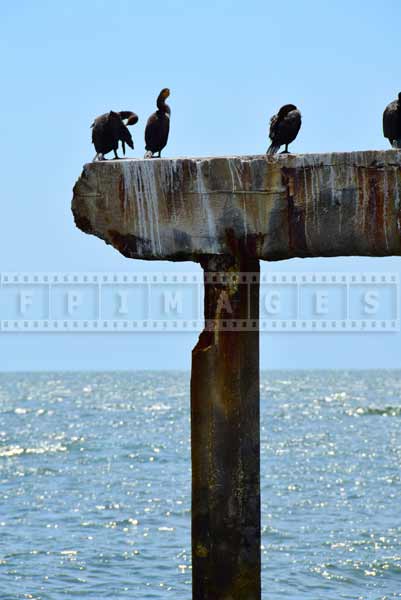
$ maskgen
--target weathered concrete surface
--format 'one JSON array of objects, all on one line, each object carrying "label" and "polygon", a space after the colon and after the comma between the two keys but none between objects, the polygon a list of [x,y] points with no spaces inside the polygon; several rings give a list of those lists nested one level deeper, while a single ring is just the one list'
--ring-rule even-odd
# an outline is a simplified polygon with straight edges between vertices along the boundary
[{"label": "weathered concrete surface", "polygon": [[303,155],[253,156],[195,159],[114,160],[87,164],[75,186],[72,206],[77,226],[103,239],[128,257],[150,259],[195,260],[206,254],[228,254],[240,251],[256,258],[274,260],[295,257],[347,255],[401,255],[401,222],[400,205],[401,183],[401,151],[390,150],[331,154]]},{"label": "weathered concrete surface", "polygon": [[[259,303],[259,261],[255,259],[215,256],[200,260],[205,272],[205,316],[208,326],[202,333],[192,354],[191,399],[192,481],[192,550],[193,600],[261,600],[260,565],[260,457],[259,412],[259,338],[258,325]],[[249,319],[256,327],[247,331],[221,331],[220,323],[225,317],[242,322]],[[241,285],[239,275],[233,284],[235,274],[249,272],[257,276],[248,298],[248,285]],[[213,277],[213,273],[227,273],[226,281]]]}]

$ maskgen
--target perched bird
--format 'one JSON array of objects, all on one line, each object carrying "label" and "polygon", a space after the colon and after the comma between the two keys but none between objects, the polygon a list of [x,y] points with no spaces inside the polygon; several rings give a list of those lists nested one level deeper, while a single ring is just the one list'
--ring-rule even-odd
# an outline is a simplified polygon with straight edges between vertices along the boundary
[{"label": "perched bird", "polygon": [[277,153],[281,145],[285,145],[285,149],[282,153],[288,153],[288,145],[295,140],[300,129],[301,125],[301,113],[294,104],[288,104],[281,107],[278,113],[271,118],[269,136],[272,142],[267,151],[269,155]]},{"label": "perched bird", "polygon": [[147,122],[145,130],[145,158],[152,158],[156,152],[157,153],[160,158],[161,150],[166,146],[168,138],[170,123],[170,116],[171,112],[170,108],[165,101],[170,96],[170,91],[167,87],[161,90],[161,91],[157,99],[157,111],[150,116]]},{"label": "perched bird", "polygon": [[117,153],[119,142],[121,140],[124,156],[125,154],[125,143],[133,150],[134,146],[131,134],[124,122],[125,119],[128,125],[133,125],[138,122],[138,116],[134,113],[130,111],[123,111],[117,112],[111,111],[96,118],[91,126],[92,128],[92,142],[94,145],[97,153],[94,159],[104,159],[104,155],[113,150],[116,159],[119,158]]},{"label": "perched bird", "polygon": [[388,138],[393,148],[401,149],[401,91],[398,95],[398,99],[391,102],[385,109],[383,115],[383,131],[384,137]]}]

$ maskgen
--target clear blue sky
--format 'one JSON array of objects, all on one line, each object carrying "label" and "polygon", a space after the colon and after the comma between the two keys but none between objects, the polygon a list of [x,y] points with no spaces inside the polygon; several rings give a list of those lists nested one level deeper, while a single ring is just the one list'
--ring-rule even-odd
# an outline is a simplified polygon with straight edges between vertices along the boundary
[{"label": "clear blue sky", "polygon": [[[143,129],[148,115],[153,111],[156,93],[165,85],[171,88],[172,127],[166,156],[264,153],[267,146],[267,127],[270,116],[283,104],[291,101],[301,108],[304,125],[292,149],[295,153],[388,148],[380,130],[383,107],[400,91],[401,5],[398,0],[301,1],[194,2],[163,1],[148,2],[88,0],[63,2],[0,2],[1,110],[0,132],[1,196],[0,271],[113,271],[197,269],[195,265],[149,264],[127,260],[98,240],[75,229],[70,211],[71,189],[85,162],[93,158],[89,126],[95,116],[112,108],[135,110],[141,119],[132,131],[136,145],[133,156],[143,155]],[[0,335],[0,369],[107,368],[188,368],[196,335],[88,335]],[[262,336],[262,367],[401,367],[401,335],[281,335]],[[289,261],[276,265],[262,264],[263,270],[347,270],[400,271],[400,259],[344,259]]]}]

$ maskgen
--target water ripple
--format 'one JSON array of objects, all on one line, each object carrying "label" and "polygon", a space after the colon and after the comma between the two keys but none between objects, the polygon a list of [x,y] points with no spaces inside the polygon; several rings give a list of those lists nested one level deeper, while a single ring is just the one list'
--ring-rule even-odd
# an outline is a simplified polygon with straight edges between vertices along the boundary
[{"label": "water ripple", "polygon": [[[120,600],[189,598],[191,586],[189,400],[189,374],[145,371],[141,373],[44,374],[0,375],[0,590],[8,590],[5,599],[55,600],[116,598]],[[269,600],[287,599],[292,600],[388,600],[401,597],[401,527],[399,523],[401,489],[401,373],[395,372],[278,372],[261,376],[262,530],[263,585]]]}]

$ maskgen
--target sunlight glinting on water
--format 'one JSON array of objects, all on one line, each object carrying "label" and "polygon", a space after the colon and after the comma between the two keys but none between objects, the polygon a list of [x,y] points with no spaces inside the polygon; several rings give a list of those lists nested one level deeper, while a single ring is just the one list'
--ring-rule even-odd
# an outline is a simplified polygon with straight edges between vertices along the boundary
[{"label": "sunlight glinting on water", "polygon": [[[72,597],[133,599],[189,598],[191,581],[190,509],[189,374],[170,372],[0,375],[0,590],[7,590],[7,599],[59,600]],[[264,597],[270,600],[287,599],[363,600],[401,598],[401,526],[398,518],[401,501],[401,372],[277,372],[261,375],[262,543]]]}]

